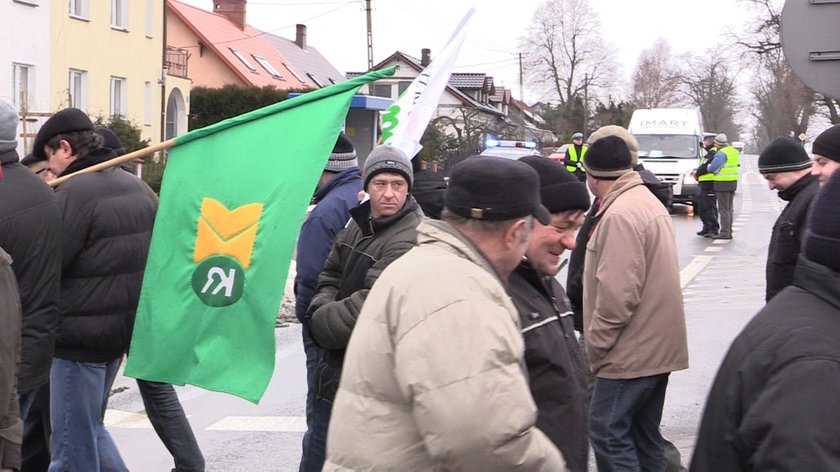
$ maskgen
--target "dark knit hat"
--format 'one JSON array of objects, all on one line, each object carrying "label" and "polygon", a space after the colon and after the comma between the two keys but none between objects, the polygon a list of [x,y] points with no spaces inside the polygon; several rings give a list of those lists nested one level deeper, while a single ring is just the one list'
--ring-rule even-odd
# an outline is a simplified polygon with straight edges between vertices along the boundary
[{"label": "dark knit hat", "polygon": [[542,205],[551,213],[558,213],[570,210],[588,210],[590,206],[590,197],[585,184],[567,170],[565,166],[555,161],[538,156],[526,156],[519,159],[533,168],[538,174],[540,182],[540,194]]},{"label": "dark knit hat", "polygon": [[42,125],[37,134],[33,146],[33,153],[39,160],[46,160],[47,158],[43,148],[48,141],[55,136],[60,134],[81,131],[94,131],[94,126],[87,114],[80,110],[75,108],[67,108],[56,113],[51,117]]},{"label": "dark knit hat", "polygon": [[764,174],[802,170],[810,167],[812,163],[803,146],[789,137],[780,137],[771,142],[761,153],[758,160],[758,165],[760,173]]},{"label": "dark knit hat", "polygon": [[632,163],[635,167],[638,163],[638,153],[639,147],[638,142],[634,136],[625,128],[617,125],[607,125],[600,128],[590,135],[588,142],[590,146],[598,140],[608,136],[617,136],[622,139],[630,150]]},{"label": "dark knit hat", "polygon": [[811,152],[835,161],[840,162],[840,124],[837,124],[824,131],[814,140]]},{"label": "dark knit hat", "polygon": [[97,134],[103,137],[103,147],[109,148],[114,151],[117,157],[122,155],[126,153],[126,150],[119,137],[115,132],[110,129],[106,128],[101,128],[96,130]]},{"label": "dark knit hat", "polygon": [[820,190],[812,204],[809,222],[803,245],[803,251],[806,258],[814,262],[828,267],[834,271],[840,273],[840,172],[835,172]]},{"label": "dark knit hat", "polygon": [[599,139],[589,146],[589,150],[584,157],[584,167],[587,174],[595,178],[607,180],[614,180],[631,171],[633,166],[632,156],[628,147],[624,140],[617,136],[613,135]]},{"label": "dark knit hat", "polygon": [[543,225],[550,225],[550,215],[547,209],[540,204],[539,185],[539,177],[534,169],[522,162],[503,158],[483,156],[472,156],[454,166],[450,175],[449,188],[446,193],[444,207],[451,212],[466,218],[490,221],[505,221],[532,215]]},{"label": "dark knit hat", "polygon": [[328,160],[324,170],[334,172],[340,172],[344,170],[358,166],[357,156],[352,142],[342,133],[340,133]]},{"label": "dark knit hat", "polygon": [[4,100],[0,100],[0,152],[11,150],[16,148],[18,144],[16,138],[18,125],[20,121],[19,115],[12,104]]},{"label": "dark knit hat", "polygon": [[383,172],[390,172],[402,174],[406,178],[410,190],[413,184],[413,172],[410,160],[403,151],[396,147],[389,145],[379,145],[372,150],[365,160],[363,172],[364,184],[364,189],[367,189],[368,184],[374,175]]}]

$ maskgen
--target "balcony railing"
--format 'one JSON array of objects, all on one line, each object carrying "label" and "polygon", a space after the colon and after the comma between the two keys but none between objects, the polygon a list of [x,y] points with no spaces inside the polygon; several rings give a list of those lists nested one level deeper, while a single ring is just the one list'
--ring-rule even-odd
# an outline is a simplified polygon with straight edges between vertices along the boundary
[{"label": "balcony railing", "polygon": [[187,78],[187,67],[189,54],[186,49],[178,48],[167,46],[164,67],[166,67],[169,75],[185,78]]}]

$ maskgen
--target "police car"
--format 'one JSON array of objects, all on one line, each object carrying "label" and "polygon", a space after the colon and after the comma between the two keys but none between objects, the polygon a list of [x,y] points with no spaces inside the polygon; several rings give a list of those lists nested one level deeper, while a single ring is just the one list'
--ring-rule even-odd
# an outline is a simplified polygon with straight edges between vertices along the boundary
[{"label": "police car", "polygon": [[494,138],[489,138],[485,140],[485,150],[480,153],[480,156],[500,157],[508,159],[517,160],[522,157],[530,155],[541,155],[537,149],[537,143],[532,141],[499,140]]}]

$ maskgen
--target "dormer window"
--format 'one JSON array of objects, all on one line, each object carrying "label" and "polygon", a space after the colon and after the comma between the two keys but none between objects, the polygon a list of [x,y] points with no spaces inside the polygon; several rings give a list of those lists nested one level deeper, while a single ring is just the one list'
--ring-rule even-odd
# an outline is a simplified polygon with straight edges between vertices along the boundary
[{"label": "dormer window", "polygon": [[286,63],[283,63],[283,65],[299,82],[304,83],[305,83],[304,79]]},{"label": "dormer window", "polygon": [[307,75],[311,80],[317,87],[322,88],[323,86],[321,82],[317,80],[317,78],[311,73],[307,73]]},{"label": "dormer window", "polygon": [[257,69],[250,63],[242,53],[235,49],[231,48],[228,49],[253,73],[257,73]]},{"label": "dormer window", "polygon": [[265,70],[272,77],[279,80],[284,80],[282,75],[276,70],[266,58],[252,54],[252,56]]}]

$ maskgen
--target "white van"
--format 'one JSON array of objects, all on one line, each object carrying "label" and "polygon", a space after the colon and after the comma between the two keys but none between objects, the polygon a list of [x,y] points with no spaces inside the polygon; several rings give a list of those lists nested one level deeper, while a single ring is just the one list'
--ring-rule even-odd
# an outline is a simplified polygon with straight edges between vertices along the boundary
[{"label": "white van", "polygon": [[654,173],[660,180],[672,184],[673,188],[674,201],[692,205],[699,192],[697,181],[690,173],[699,165],[700,158],[706,154],[701,145],[703,133],[702,117],[698,109],[675,109],[639,109],[634,111],[628,129],[635,137],[639,144],[639,159],[646,169]]}]

